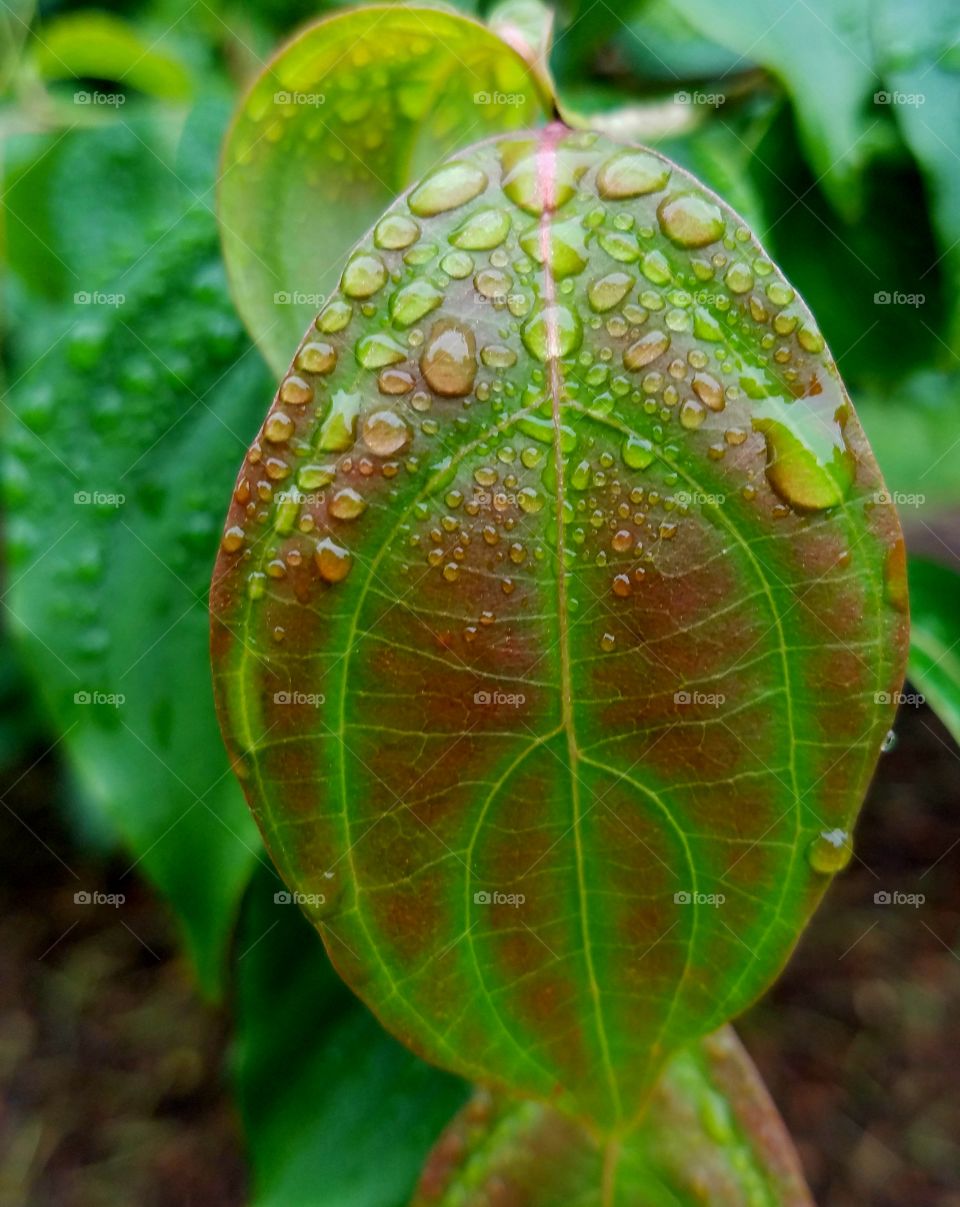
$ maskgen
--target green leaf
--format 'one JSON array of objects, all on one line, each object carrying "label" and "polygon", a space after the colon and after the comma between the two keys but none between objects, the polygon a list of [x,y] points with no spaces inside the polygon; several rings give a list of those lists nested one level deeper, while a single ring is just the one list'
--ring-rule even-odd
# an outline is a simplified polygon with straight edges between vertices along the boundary
[{"label": "green leaf", "polygon": [[309,332],[240,473],[213,585],[215,671],[222,722],[249,799],[285,880],[326,900],[309,911],[343,976],[392,1031],[421,1054],[474,1080],[511,1086],[613,1129],[630,1123],[669,1051],[717,1028],[771,983],[849,846],[850,831],[893,713],[877,694],[897,691],[906,652],[905,579],[897,517],[815,321],[734,214],[681,169],[654,153],[556,127],[481,144],[447,162],[396,203],[350,256],[338,291]]},{"label": "green leaf", "polygon": [[58,16],[44,25],[35,45],[35,61],[41,77],[51,80],[77,78],[112,81],[156,97],[175,100],[187,100],[192,90],[189,74],[183,64],[174,56],[157,48],[159,39],[143,36],[134,25],[116,16],[100,12],[83,11]]},{"label": "green leaf", "polygon": [[836,209],[851,221],[859,213],[859,178],[873,151],[873,129],[879,119],[869,113],[868,102],[882,82],[875,69],[870,34],[870,0],[810,0],[786,6],[776,0],[744,0],[734,12],[712,0],[673,0],[678,15],[710,39],[740,55],[743,63],[752,61],[763,65],[781,80],[793,103],[801,137],[810,161]]},{"label": "green leaf", "polygon": [[237,116],[225,145],[219,201],[224,250],[237,307],[271,366],[280,374],[324,296],[335,287],[346,251],[396,195],[452,151],[482,136],[535,124],[550,108],[538,68],[476,21],[453,12],[421,5],[377,5],[341,12],[312,25],[281,50],[258,77]]},{"label": "green leaf", "polygon": [[[260,844],[230,772],[217,731],[207,668],[206,589],[232,463],[249,438],[266,384],[263,368],[228,303],[214,220],[191,165],[199,158],[209,165],[220,134],[192,125],[178,161],[164,160],[178,200],[169,209],[141,210],[142,234],[132,256],[123,226],[119,243],[96,271],[83,252],[75,268],[63,243],[54,248],[76,301],[61,309],[34,309],[18,331],[17,356],[5,414],[4,483],[11,625],[86,794],[106,813],[129,847],[131,871],[144,872],[173,903],[205,990],[212,991],[221,977],[225,944]],[[86,150],[92,172],[49,180],[75,199],[92,227],[110,214],[84,187],[97,179],[93,164],[112,169],[111,189],[120,199],[138,195],[132,181],[163,148],[146,146],[125,158],[119,145],[92,132],[77,132],[76,152],[59,165],[69,169]],[[75,214],[68,235],[83,228]]]},{"label": "green leaf", "polygon": [[[884,0],[877,4],[874,34],[885,85],[878,95],[894,116],[903,136],[920,165],[929,187],[932,219],[938,233],[943,260],[948,269],[954,303],[952,338],[953,352],[960,352],[960,308],[956,301],[960,288],[960,143],[954,123],[943,119],[960,108],[960,53],[957,42],[959,30],[956,11],[933,0]],[[921,291],[933,265],[920,264],[915,289]]]},{"label": "green leaf", "polygon": [[674,1056],[664,1069],[641,1127],[623,1140],[600,1144],[576,1123],[541,1103],[513,1101],[481,1090],[448,1127],[431,1154],[412,1207],[475,1207],[498,1200],[516,1207],[696,1207],[707,1202],[713,1207],[814,1207],[789,1137],[750,1059],[730,1028],[726,1028]]},{"label": "green leaf", "polygon": [[958,742],[960,742],[960,636],[957,631],[957,618],[960,613],[960,578],[957,573],[938,563],[911,557],[909,564],[909,575],[911,606],[911,643],[908,671],[911,682],[916,686]]},{"label": "green leaf", "polygon": [[235,1055],[233,1063],[238,1099],[248,1138],[253,1171],[255,1207],[405,1207],[431,1144],[467,1095],[463,1083],[423,1063],[386,1034],[336,977],[302,914],[272,874],[259,872],[253,881],[238,933]]}]

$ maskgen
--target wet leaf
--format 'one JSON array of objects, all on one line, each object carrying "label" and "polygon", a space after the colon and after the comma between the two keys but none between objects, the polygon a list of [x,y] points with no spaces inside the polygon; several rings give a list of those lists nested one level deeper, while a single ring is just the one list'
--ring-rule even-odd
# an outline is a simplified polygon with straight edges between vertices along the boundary
[{"label": "wet leaf", "polygon": [[515,1207],[697,1207],[708,1202],[713,1207],[814,1207],[790,1139],[753,1065],[731,1029],[726,1028],[672,1057],[659,1079],[642,1125],[623,1140],[600,1144],[573,1121],[539,1103],[512,1100],[481,1089],[445,1131],[428,1160],[412,1207],[480,1207],[497,1200]]},{"label": "wet leaf", "polygon": [[540,70],[488,29],[467,16],[431,7],[375,5],[336,14],[311,26],[281,50],[254,83],[226,141],[220,194],[220,213],[225,254],[237,305],[254,338],[277,373],[282,371],[319,304],[317,300],[335,287],[346,251],[397,195],[452,151],[488,134],[519,129],[541,120],[550,104]]},{"label": "wet leaf", "polygon": [[906,652],[905,575],[897,517],[815,321],[734,214],[678,167],[653,153],[554,128],[478,145],[438,168],[389,210],[347,261],[340,289],[310,328],[238,479],[213,586],[215,668],[221,716],[239,775],[285,880],[325,899],[309,911],[341,973],[391,1030],[421,1054],[464,1075],[537,1095],[610,1129],[635,1118],[665,1056],[743,1010],[776,976],[828,880],[850,855],[849,833],[887,730]]}]

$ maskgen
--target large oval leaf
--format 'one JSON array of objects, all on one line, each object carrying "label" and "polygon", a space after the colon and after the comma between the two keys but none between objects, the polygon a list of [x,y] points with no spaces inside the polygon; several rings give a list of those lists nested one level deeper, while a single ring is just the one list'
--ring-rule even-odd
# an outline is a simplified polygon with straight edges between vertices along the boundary
[{"label": "large oval leaf", "polygon": [[830,878],[850,854],[848,834],[887,729],[906,651],[905,585],[899,522],[815,322],[736,216],[667,159],[557,127],[477,146],[439,169],[394,206],[346,263],[339,291],[308,334],[240,474],[213,589],[214,647],[222,720],[251,803],[285,878],[301,891],[340,971],[393,1031],[424,1055],[469,1076],[537,1094],[612,1129],[632,1119],[667,1052],[734,1016],[772,980]]},{"label": "large oval leaf", "polygon": [[459,1112],[435,1146],[423,1172],[413,1207],[485,1207],[493,1202],[522,1207],[740,1207],[814,1207],[789,1136],[754,1067],[729,1026],[674,1055],[662,1071],[641,1126],[628,1137],[599,1143],[586,1129],[546,1105],[493,1095],[483,1089]]},{"label": "large oval leaf", "polygon": [[238,309],[269,363],[280,373],[319,305],[317,300],[336,286],[343,254],[398,194],[450,153],[484,136],[536,124],[550,108],[549,86],[538,66],[480,23],[463,15],[424,5],[375,4],[337,13],[310,26],[283,48],[259,75],[239,112],[225,144],[219,203],[224,252]]}]

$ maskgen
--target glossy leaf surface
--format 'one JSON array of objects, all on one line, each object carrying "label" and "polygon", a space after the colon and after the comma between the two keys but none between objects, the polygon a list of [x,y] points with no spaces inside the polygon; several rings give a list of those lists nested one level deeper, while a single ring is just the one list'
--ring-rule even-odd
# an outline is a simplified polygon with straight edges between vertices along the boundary
[{"label": "glossy leaf surface", "polygon": [[516,1207],[703,1207],[813,1207],[791,1141],[750,1059],[729,1027],[672,1057],[662,1072],[642,1125],[625,1140],[599,1144],[572,1120],[539,1103],[506,1099],[481,1090],[448,1127],[428,1160],[412,1207],[483,1207],[494,1202]]},{"label": "glossy leaf surface", "polygon": [[269,363],[280,374],[324,296],[335,287],[345,252],[397,195],[451,152],[491,133],[521,129],[542,119],[550,104],[539,68],[480,23],[462,15],[422,5],[373,5],[336,14],[311,26],[282,49],[259,76],[236,119],[225,146],[220,193],[220,215],[225,257],[237,306]]},{"label": "glossy leaf surface", "polygon": [[654,154],[556,128],[480,145],[443,166],[396,203],[346,263],[339,291],[308,334],[240,473],[213,585],[214,653],[220,710],[237,769],[278,866],[290,885],[323,897],[308,908],[341,972],[392,1031],[421,1053],[473,1079],[513,1086],[613,1130],[634,1118],[667,1053],[727,1021],[771,982],[830,878],[849,856],[849,833],[889,723],[906,649],[906,589],[899,525],[858,422],[811,316],[734,214],[674,164]]}]

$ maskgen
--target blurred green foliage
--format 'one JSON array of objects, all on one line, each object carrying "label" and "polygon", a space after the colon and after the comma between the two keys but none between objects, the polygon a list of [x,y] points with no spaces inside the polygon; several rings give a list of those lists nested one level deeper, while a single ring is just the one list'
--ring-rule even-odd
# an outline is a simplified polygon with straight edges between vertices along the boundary
[{"label": "blurred green foliage", "polygon": [[[170,0],[113,0],[94,11],[79,3],[5,3],[0,20],[0,130],[5,202],[2,233],[3,458],[6,564],[0,759],[11,763],[45,733],[59,739],[88,808],[171,904],[205,990],[234,992],[237,1024],[236,1085],[250,1136],[257,1203],[297,1203],[326,1185],[324,1203],[376,1207],[403,1203],[428,1145],[466,1091],[396,1046],[335,980],[313,935],[293,907],[274,903],[275,882],[224,756],[212,710],[207,654],[206,590],[226,502],[238,463],[272,395],[272,380],[229,299],[214,213],[218,150],[228,114],[273,49],[300,24],[333,6],[281,0],[183,7]],[[629,112],[632,129],[682,162],[745,214],[819,318],[912,533],[957,506],[960,484],[960,11],[931,0],[817,0],[787,8],[770,0],[631,0],[615,9],[600,0],[568,0],[558,6],[553,66],[562,98],[580,112]],[[911,567],[917,617],[913,674],[956,735],[959,727],[957,550],[942,542],[941,565]],[[124,696],[124,705],[80,702],[76,694]],[[392,1126],[371,1130],[374,1107]]]}]

